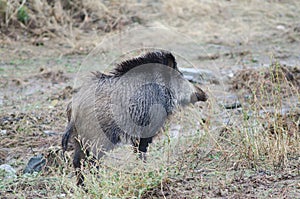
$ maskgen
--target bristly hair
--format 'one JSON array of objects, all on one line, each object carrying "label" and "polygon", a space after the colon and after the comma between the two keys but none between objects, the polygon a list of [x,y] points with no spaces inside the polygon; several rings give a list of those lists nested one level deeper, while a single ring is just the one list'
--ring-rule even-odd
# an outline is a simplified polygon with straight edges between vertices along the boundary
[{"label": "bristly hair", "polygon": [[128,60],[124,61],[117,65],[117,66],[111,73],[112,75],[117,76],[121,76],[132,69],[136,67],[140,66],[144,64],[161,64],[172,68],[178,71],[177,64],[174,56],[170,52],[166,51],[156,51],[152,52],[149,52],[144,55]]}]

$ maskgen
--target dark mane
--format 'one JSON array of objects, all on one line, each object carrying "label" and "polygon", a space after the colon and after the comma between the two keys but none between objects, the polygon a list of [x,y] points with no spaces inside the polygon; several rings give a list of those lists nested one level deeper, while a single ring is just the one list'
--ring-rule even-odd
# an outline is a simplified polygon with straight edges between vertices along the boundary
[{"label": "dark mane", "polygon": [[149,52],[146,54],[139,57],[134,58],[129,60],[124,61],[117,65],[117,66],[111,73],[112,75],[117,76],[121,76],[132,69],[138,66],[145,64],[160,64],[165,65],[169,67],[173,68],[176,70],[178,70],[177,65],[175,58],[170,52],[164,51],[156,51],[152,52]]}]

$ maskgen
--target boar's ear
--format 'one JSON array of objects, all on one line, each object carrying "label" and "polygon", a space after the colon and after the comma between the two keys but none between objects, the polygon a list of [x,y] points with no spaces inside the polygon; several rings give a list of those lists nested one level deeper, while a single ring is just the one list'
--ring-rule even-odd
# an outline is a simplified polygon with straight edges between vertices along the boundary
[{"label": "boar's ear", "polygon": [[177,70],[177,64],[175,58],[171,52],[167,51],[166,51],[160,50],[162,51],[158,51],[150,52],[141,57],[142,62],[147,63],[156,63],[165,65]]},{"label": "boar's ear", "polygon": [[167,63],[165,64],[174,69],[177,69],[177,64],[174,56],[170,53],[166,53],[165,55]]},{"label": "boar's ear", "polygon": [[96,72],[92,72],[94,79],[103,79],[108,77],[109,76],[105,74],[98,71],[94,71]]}]

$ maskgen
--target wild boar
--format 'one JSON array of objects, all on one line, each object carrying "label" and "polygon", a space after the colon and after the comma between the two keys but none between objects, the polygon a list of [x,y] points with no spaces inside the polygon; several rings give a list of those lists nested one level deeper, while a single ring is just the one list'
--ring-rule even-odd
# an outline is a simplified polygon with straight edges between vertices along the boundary
[{"label": "wild boar", "polygon": [[198,101],[207,101],[207,94],[197,86],[186,80],[178,69],[175,58],[170,52],[164,51],[156,51],[154,52],[149,52],[143,55],[123,62],[119,64],[108,74],[96,72],[88,78],[73,98],[67,109],[68,121],[68,125],[62,140],[63,152],[67,149],[69,138],[73,137],[75,145],[75,150],[73,164],[78,174],[78,179],[77,184],[83,184],[83,178],[80,172],[82,161],[90,155],[96,159],[100,159],[106,151],[113,149],[118,143],[131,143],[140,152],[141,156],[146,153],[149,144],[154,136],[164,124],[166,120],[176,109]]}]

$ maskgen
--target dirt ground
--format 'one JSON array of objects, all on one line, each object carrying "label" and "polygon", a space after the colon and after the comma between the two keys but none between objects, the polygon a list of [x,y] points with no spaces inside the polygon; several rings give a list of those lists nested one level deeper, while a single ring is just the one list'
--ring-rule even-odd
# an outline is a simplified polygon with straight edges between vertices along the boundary
[{"label": "dirt ground", "polygon": [[[179,58],[180,67],[192,67],[208,71],[218,82],[208,80],[203,86],[213,100],[221,103],[233,103],[231,96],[245,95],[251,93],[250,86],[258,87],[271,74],[259,80],[259,70],[264,69],[276,62],[288,69],[289,73],[284,73],[285,77],[293,76],[292,84],[294,89],[286,95],[290,97],[292,93],[299,92],[300,82],[300,2],[275,0],[263,1],[199,1],[191,0],[185,1],[178,0],[174,1],[130,1],[132,6],[121,3],[105,4],[107,9],[105,17],[85,3],[81,12],[92,13],[81,17],[74,14],[73,19],[67,14],[57,15],[59,8],[49,5],[53,10],[56,21],[51,29],[48,23],[44,26],[38,23],[45,18],[37,17],[31,23],[23,24],[12,19],[8,26],[3,23],[0,28],[0,164],[8,164],[16,170],[16,175],[21,175],[29,159],[38,154],[49,155],[50,152],[59,150],[61,138],[67,123],[65,109],[79,83],[78,78],[87,71],[96,70],[107,71],[112,64],[122,59],[121,55],[131,56],[145,48],[161,48],[173,51]],[[256,169],[246,166],[228,167],[227,163],[217,161],[218,152],[213,151],[210,156],[199,160],[200,165],[181,171],[185,174],[166,180],[161,187],[154,188],[145,192],[142,198],[300,198],[300,156],[295,155],[281,171]],[[5,178],[0,177],[0,198],[15,198],[13,190],[5,185]],[[299,109],[299,96],[292,96],[286,104],[292,104]],[[27,193],[24,198],[48,197],[39,194]],[[60,7],[67,13],[77,13],[66,6]],[[294,130],[296,135],[300,133],[299,124]],[[193,164],[194,160],[187,159],[185,165]],[[299,121],[299,112],[295,112],[296,121]]]}]

